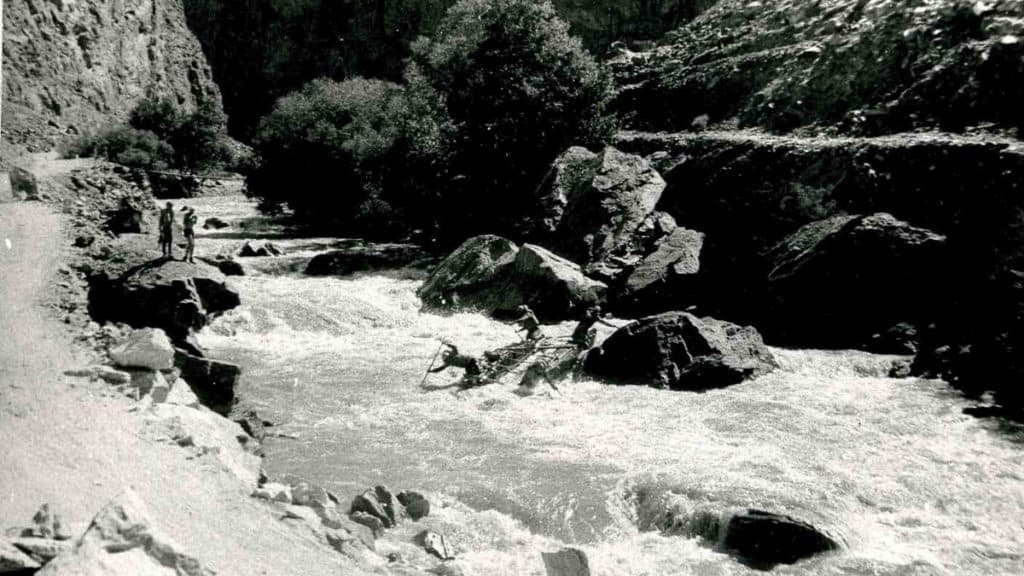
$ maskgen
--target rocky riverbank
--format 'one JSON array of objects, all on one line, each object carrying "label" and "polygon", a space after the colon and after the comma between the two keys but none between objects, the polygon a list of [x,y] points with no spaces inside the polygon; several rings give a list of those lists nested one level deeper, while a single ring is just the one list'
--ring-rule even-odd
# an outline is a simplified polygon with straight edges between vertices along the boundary
[{"label": "rocky riverbank", "polygon": [[[226,382],[217,379],[219,363],[195,347],[192,331],[239,300],[217,270],[158,259],[152,223],[156,206],[148,190],[139,188],[119,168],[105,164],[50,160],[37,162],[36,179],[46,203],[28,202],[0,205],[0,221],[7,244],[2,259],[5,300],[2,310],[5,325],[16,326],[19,336],[3,344],[0,433],[5,453],[0,482],[7,497],[0,506],[4,536],[0,536],[0,572],[24,574],[140,574],[170,567],[178,574],[332,574],[341,573],[416,574],[444,564],[453,554],[443,540],[445,518],[468,511],[453,501],[408,491],[391,498],[386,488],[377,487],[378,510],[362,494],[350,504],[294,476],[272,483],[262,474],[257,433],[263,422],[251,414],[232,412],[237,366]],[[229,394],[211,395],[212,384],[221,384]],[[241,424],[210,409],[209,405],[242,420]],[[144,281],[135,276],[143,267],[148,275]]]}]

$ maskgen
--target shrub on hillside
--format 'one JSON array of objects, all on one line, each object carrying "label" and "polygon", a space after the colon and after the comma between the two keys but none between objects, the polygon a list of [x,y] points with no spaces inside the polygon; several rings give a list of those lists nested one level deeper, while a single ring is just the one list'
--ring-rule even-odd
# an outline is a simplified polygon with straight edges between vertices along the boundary
[{"label": "shrub on hillside", "polygon": [[441,96],[451,128],[451,171],[457,178],[446,184],[446,215],[465,215],[456,227],[465,234],[476,228],[499,232],[520,218],[553,159],[571,145],[598,146],[610,139],[615,125],[607,109],[612,91],[610,80],[602,68],[569,33],[567,24],[559,19],[552,4],[546,0],[461,0],[451,7],[431,40],[417,40],[407,75],[411,87],[425,86]]},{"label": "shrub on hillside", "polygon": [[93,157],[102,158],[130,167],[152,170],[160,170],[168,168],[174,162],[175,150],[151,131],[125,127],[116,127],[94,135],[84,135],[66,145],[62,151],[63,157]]}]

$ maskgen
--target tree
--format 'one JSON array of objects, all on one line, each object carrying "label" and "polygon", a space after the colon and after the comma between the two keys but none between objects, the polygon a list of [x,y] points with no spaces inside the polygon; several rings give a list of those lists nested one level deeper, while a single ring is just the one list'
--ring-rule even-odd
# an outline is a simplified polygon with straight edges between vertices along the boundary
[{"label": "tree", "polygon": [[559,19],[552,4],[546,0],[461,0],[451,7],[432,40],[416,41],[407,77],[411,84],[424,83],[441,96],[446,117],[451,124],[451,177],[445,197],[446,213],[466,216],[448,224],[465,233],[481,230],[505,232],[522,217],[546,171],[556,156],[571,145],[598,146],[610,140],[615,125],[607,107],[613,90],[607,74],[582,47],[579,41],[569,35],[567,24]]}]

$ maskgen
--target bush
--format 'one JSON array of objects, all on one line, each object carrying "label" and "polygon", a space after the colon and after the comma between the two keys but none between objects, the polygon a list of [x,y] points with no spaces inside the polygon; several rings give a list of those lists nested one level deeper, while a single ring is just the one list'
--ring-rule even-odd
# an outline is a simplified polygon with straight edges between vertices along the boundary
[{"label": "bush", "polygon": [[449,222],[465,234],[478,230],[505,232],[519,219],[554,158],[571,145],[600,146],[611,138],[615,125],[607,107],[613,90],[607,74],[581,46],[547,0],[461,0],[451,7],[431,42],[421,39],[414,44],[408,78],[411,86],[424,85],[441,95],[453,137],[449,154],[454,181],[448,185],[445,213],[466,215],[458,222]]},{"label": "bush", "polygon": [[165,141],[171,141],[179,129],[184,119],[183,115],[169,99],[150,97],[139,102],[129,115],[129,126],[139,130],[149,130]]},{"label": "bush", "polygon": [[352,224],[357,208],[372,196],[379,201],[378,193],[400,169],[391,163],[397,160],[394,148],[402,138],[402,126],[407,113],[402,87],[392,83],[357,78],[340,82],[324,79],[314,80],[302,89],[279,100],[272,113],[263,119],[258,127],[255,146],[261,161],[250,179],[250,190],[266,200],[286,203],[301,214],[314,220]]},{"label": "bush", "polygon": [[127,166],[152,170],[166,169],[173,163],[175,154],[173,147],[163,141],[154,132],[126,127],[116,127],[95,135],[85,135],[68,144],[62,152],[65,157],[100,157]]},{"label": "bush", "polygon": [[199,105],[196,111],[182,118],[172,133],[168,135],[168,140],[178,152],[177,166],[184,169],[203,172],[221,169],[232,160],[232,151],[227,142],[226,123],[227,119],[218,103],[212,100],[203,100]]}]

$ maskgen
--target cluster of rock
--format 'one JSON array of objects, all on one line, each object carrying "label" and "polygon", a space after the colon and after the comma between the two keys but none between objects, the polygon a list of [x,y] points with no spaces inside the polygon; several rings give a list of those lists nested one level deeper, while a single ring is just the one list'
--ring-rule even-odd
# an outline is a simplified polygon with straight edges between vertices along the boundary
[{"label": "cluster of rock", "polygon": [[201,562],[183,551],[182,547],[154,526],[146,506],[132,490],[128,489],[116,497],[100,510],[79,537],[73,539],[69,531],[60,525],[60,516],[47,505],[43,506],[33,519],[34,526],[21,531],[14,538],[0,537],[0,574],[35,574],[41,576],[86,576],[171,573],[182,576],[212,576],[216,573],[203,566]]}]

